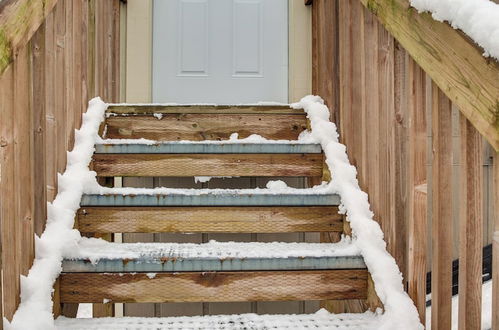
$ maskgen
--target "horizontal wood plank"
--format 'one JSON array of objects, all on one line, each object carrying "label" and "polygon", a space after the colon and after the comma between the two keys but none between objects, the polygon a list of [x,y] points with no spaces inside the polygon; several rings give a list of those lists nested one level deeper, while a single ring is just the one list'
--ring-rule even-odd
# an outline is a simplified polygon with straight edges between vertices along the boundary
[{"label": "horizontal wood plank", "polygon": [[162,141],[192,140],[196,141],[207,140],[219,140],[228,139],[232,133],[238,133],[240,138],[245,138],[252,134],[257,134],[269,139],[295,140],[301,132],[306,129],[306,118],[304,112],[300,114],[198,114],[171,114],[167,113],[162,115],[161,119],[151,116],[112,116],[106,119],[106,138],[123,138],[132,139],[141,138]]},{"label": "horizontal wood plank", "polygon": [[181,104],[177,105],[145,104],[113,104],[108,107],[107,113],[112,114],[123,115],[166,114],[299,114],[304,115],[304,111],[301,109],[294,109],[287,105],[231,105],[219,105],[211,104],[199,105]]},{"label": "horizontal wood plank", "polygon": [[193,233],[197,232],[206,233],[220,233],[224,232],[241,233],[274,233],[297,232],[341,232],[343,227],[343,215],[339,214],[336,206],[322,206],[320,207],[171,207],[165,208],[157,207],[153,208],[141,207],[87,207],[79,209],[77,216],[77,227],[81,232],[94,233],[141,233],[158,232]]},{"label": "horizontal wood plank", "polygon": [[162,177],[223,176],[255,176],[270,177],[274,176],[297,177],[318,176],[322,174],[323,154],[317,154],[95,154],[93,158],[92,169],[97,172],[97,176],[148,177]]},{"label": "horizontal wood plank", "polygon": [[499,93],[499,62],[482,56],[483,50],[471,41],[466,35],[453,29],[449,24],[436,21],[427,13],[418,13],[416,9],[411,8],[408,0],[360,0],[381,22],[446,95],[454,102],[463,114],[484,137],[491,143],[495,150],[499,150]]},{"label": "horizontal wood plank", "polygon": [[156,303],[171,302],[225,302],[248,301],[277,301],[343,299],[367,299],[367,283],[368,275],[367,270],[331,270],[329,271],[295,271],[229,272],[158,273],[153,277],[145,273],[112,274],[108,273],[63,273],[60,277],[60,294],[62,303],[101,303],[105,299],[111,303],[152,302]]}]

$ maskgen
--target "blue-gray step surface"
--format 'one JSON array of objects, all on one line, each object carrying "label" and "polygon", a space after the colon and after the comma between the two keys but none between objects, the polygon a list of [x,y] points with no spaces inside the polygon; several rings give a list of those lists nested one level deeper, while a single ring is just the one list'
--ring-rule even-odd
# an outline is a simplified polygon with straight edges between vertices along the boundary
[{"label": "blue-gray step surface", "polygon": [[103,154],[135,153],[142,154],[146,154],[150,153],[155,154],[159,153],[170,154],[189,154],[198,153],[219,154],[228,153],[232,154],[243,153],[247,153],[251,154],[258,153],[269,153],[273,154],[284,153],[321,153],[322,151],[320,144],[286,143],[264,143],[260,144],[256,143],[191,143],[166,142],[155,144],[135,144],[131,143],[123,144],[96,144],[94,153]]},{"label": "blue-gray step surface", "polygon": [[198,194],[194,195],[176,194],[159,194],[155,195],[141,194],[128,195],[118,194],[84,194],[80,204],[82,206],[147,206],[153,207],[168,206],[334,206],[340,204],[340,197],[336,194]]}]

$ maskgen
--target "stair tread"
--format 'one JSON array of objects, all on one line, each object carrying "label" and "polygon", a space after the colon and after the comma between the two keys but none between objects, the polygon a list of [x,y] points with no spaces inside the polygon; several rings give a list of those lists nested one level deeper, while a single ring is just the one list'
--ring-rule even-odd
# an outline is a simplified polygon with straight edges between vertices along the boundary
[{"label": "stair tread", "polygon": [[141,318],[137,317],[82,319],[59,317],[56,321],[56,328],[68,330],[112,330],[133,329],[137,330],[168,329],[208,329],[212,330],[221,329],[229,330],[250,329],[256,330],[261,329],[331,329],[378,329],[380,325],[380,319],[378,315],[370,312],[356,314],[350,313],[334,314],[321,310],[315,314],[271,315],[262,315],[250,314],[180,317],[150,318]]},{"label": "stair tread", "polygon": [[209,141],[159,141],[140,139],[106,139],[95,145],[95,153],[100,154],[133,153],[141,153],[145,154],[152,153],[189,153],[235,153],[256,153],[322,153],[321,144],[305,142],[298,140],[266,140],[263,142],[239,142],[237,140]]},{"label": "stair tread", "polygon": [[80,206],[196,206],[300,206],[317,206],[328,205],[332,206],[341,204],[339,195],[331,193],[326,186],[319,187],[304,189],[289,188],[279,189],[190,189],[156,188],[151,189],[143,188],[103,188],[95,193],[83,194]]},{"label": "stair tread", "polygon": [[255,242],[220,242],[212,241],[200,244],[188,243],[111,243],[93,239],[83,239],[80,243],[78,248],[70,251],[65,257],[63,264],[63,272],[116,272],[139,271],[212,271],[265,270],[332,269],[357,269],[366,268],[357,246],[348,241],[343,241],[336,243],[289,243],[273,242],[269,243]]}]

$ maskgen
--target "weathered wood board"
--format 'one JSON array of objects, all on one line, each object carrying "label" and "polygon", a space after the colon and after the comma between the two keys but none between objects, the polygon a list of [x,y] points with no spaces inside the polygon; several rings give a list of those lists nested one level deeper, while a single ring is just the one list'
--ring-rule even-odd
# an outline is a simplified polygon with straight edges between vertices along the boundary
[{"label": "weathered wood board", "polygon": [[193,233],[197,232],[210,233],[224,232],[241,233],[274,233],[297,232],[315,232],[342,231],[343,225],[343,216],[338,213],[338,207],[323,207],[168,207],[164,208],[158,207],[154,208],[140,207],[85,207],[80,209],[77,214],[77,227],[81,232],[96,233],[149,233],[160,232]]},{"label": "weathered wood board", "polygon": [[127,177],[131,176],[146,177],[162,177],[224,176],[228,177],[235,176],[247,176],[264,177],[281,176],[285,177],[292,176],[298,177],[317,176],[322,174],[323,154],[96,154],[93,156],[92,169],[100,176],[118,176]]},{"label": "weathered wood board", "polygon": [[334,270],[330,271],[252,272],[214,272],[192,273],[158,273],[150,279],[145,273],[127,274],[117,274],[63,273],[60,278],[60,287],[61,303],[89,303],[102,302],[105,298],[111,303],[125,302],[130,303],[137,302],[213,302],[306,300],[343,299],[367,299],[367,280],[368,274],[366,270]]},{"label": "weathered wood board", "polygon": [[306,118],[304,113],[292,114],[287,113],[279,114],[254,114],[254,112],[241,114],[223,113],[165,113],[161,115],[161,119],[151,116],[138,115],[128,116],[111,116],[106,119],[106,138],[125,138],[130,139],[141,138],[164,141],[191,140],[219,140],[228,139],[232,133],[238,133],[240,138],[245,138],[252,134],[257,134],[269,139],[295,140],[306,127]]}]

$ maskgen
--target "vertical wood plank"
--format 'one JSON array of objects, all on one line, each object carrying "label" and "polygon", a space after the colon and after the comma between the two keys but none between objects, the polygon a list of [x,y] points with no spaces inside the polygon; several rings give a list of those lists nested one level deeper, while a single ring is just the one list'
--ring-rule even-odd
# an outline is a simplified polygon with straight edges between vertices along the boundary
[{"label": "vertical wood plank", "polygon": [[14,128],[14,81],[13,68],[11,65],[3,74],[0,78],[0,119],[0,148],[1,154],[0,163],[2,175],[0,177],[0,198],[2,201],[2,206],[0,218],[2,222],[2,232],[1,232],[3,247],[2,252],[3,270],[4,317],[11,320],[19,301],[19,271],[17,266],[19,263],[19,257],[16,251],[16,242],[18,238],[16,226],[15,199],[14,161],[15,151]]},{"label": "vertical wood plank", "polygon": [[433,152],[432,169],[432,321],[432,329],[451,329],[452,248],[452,204],[450,198],[452,191],[452,177],[451,104],[450,100],[446,97],[436,84],[432,82],[432,148]]},{"label": "vertical wood plank", "polygon": [[14,138],[16,143],[14,160],[15,164],[14,173],[17,183],[15,191],[16,199],[16,229],[19,237],[16,243],[16,253],[20,255],[20,263],[16,266],[20,267],[19,273],[26,276],[32,264],[34,256],[34,228],[33,213],[34,197],[32,192],[33,186],[33,142],[32,113],[30,103],[30,73],[29,48],[25,47],[19,54],[14,64],[14,77],[15,81],[14,88]]},{"label": "vertical wood plank", "polygon": [[37,235],[41,235],[45,227],[45,223],[47,214],[46,171],[46,132],[45,89],[46,84],[41,82],[45,82],[45,62],[46,64],[45,54],[46,50],[45,45],[45,23],[43,23],[34,35],[30,43],[31,47],[31,95],[30,97],[33,110],[33,122],[32,126],[34,131],[34,145],[33,149],[34,155],[33,177],[34,211],[34,230]]},{"label": "vertical wood plank", "polygon": [[493,175],[494,197],[493,199],[494,203],[494,222],[493,247],[493,267],[492,286],[493,284],[492,293],[492,329],[499,329],[499,153],[494,151],[493,166]]},{"label": "vertical wood plank", "polygon": [[481,329],[481,323],[482,250],[482,237],[483,215],[482,197],[483,173],[482,163],[483,157],[481,136],[473,126],[464,116],[460,114],[461,145],[460,190],[460,224],[459,275],[459,329]]},{"label": "vertical wood plank", "polygon": [[426,161],[426,147],[427,143],[426,134],[426,85],[425,72],[410,58],[408,64],[409,100],[408,98],[409,116],[408,161],[408,180],[407,184],[408,190],[407,202],[408,210],[408,223],[407,274],[408,292],[417,307],[421,322],[425,323],[426,301],[426,260],[427,246],[426,242],[427,224],[427,202],[426,183],[427,178]]}]

